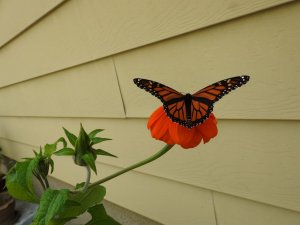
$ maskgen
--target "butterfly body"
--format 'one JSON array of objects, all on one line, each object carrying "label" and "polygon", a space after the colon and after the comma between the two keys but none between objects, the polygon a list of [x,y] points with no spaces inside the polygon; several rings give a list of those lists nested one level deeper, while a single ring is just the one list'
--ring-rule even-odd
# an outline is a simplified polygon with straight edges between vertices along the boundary
[{"label": "butterfly body", "polygon": [[167,86],[157,82],[145,79],[137,78],[134,79],[134,83],[139,87],[145,90],[161,100],[163,104],[165,112],[172,121],[178,123],[183,126],[191,128],[200,124],[204,122],[209,116],[213,109],[213,104],[225,95],[231,91],[243,85],[249,81],[250,77],[245,75],[225,79],[210,85],[200,90],[193,94],[187,93],[185,95]]}]

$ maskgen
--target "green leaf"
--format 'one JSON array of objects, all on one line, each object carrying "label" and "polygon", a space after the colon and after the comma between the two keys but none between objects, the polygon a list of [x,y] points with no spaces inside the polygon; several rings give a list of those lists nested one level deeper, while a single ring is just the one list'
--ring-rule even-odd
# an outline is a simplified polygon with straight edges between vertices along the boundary
[{"label": "green leaf", "polygon": [[75,163],[78,165],[82,166],[86,166],[87,165],[83,159],[82,156],[88,153],[90,148],[90,140],[87,134],[81,124],[80,132],[78,137],[76,141],[75,148]]},{"label": "green leaf", "polygon": [[75,187],[75,190],[78,190],[84,187],[85,186],[85,182],[80,182],[82,183],[77,183]]},{"label": "green leaf", "polygon": [[10,169],[6,176],[6,185],[11,196],[12,195],[14,198],[19,199],[25,201],[34,202],[38,202],[38,196],[35,194],[32,181],[33,176],[33,172],[38,166],[39,158],[40,157],[28,160],[21,162],[17,162],[15,166]]},{"label": "green leaf", "polygon": [[66,140],[62,137],[58,139],[55,143],[51,144],[46,144],[44,147],[44,151],[45,155],[49,157],[55,152],[57,148],[57,145],[60,141],[63,145],[63,148],[66,148],[67,144]]},{"label": "green leaf", "polygon": [[75,147],[75,142],[76,144],[77,137],[66,129],[64,128],[63,128],[66,135],[69,141],[72,145],[73,146]]},{"label": "green leaf", "polygon": [[115,157],[117,158],[118,157],[101,149],[96,149],[94,150],[97,155],[101,155]]},{"label": "green leaf", "polygon": [[95,159],[93,155],[91,154],[93,153],[86,153],[88,154],[84,154],[82,157],[82,158],[87,165],[95,172],[96,175],[97,173],[97,171],[95,163]]},{"label": "green leaf", "polygon": [[88,135],[90,139],[94,138],[97,134],[103,131],[105,129],[96,129],[92,131],[88,134]]},{"label": "green leaf", "polygon": [[92,145],[96,145],[95,144],[103,142],[104,141],[111,140],[113,139],[105,138],[95,137],[91,139]]},{"label": "green leaf", "polygon": [[74,149],[70,148],[64,148],[59,150],[53,153],[56,154],[54,155],[61,156],[74,155],[75,153]]},{"label": "green leaf", "polygon": [[108,225],[121,225],[120,223],[116,221],[111,217],[108,215],[107,214],[105,209],[103,205],[104,204],[99,204],[94,206],[87,210],[91,214],[92,218],[86,225],[101,225],[99,224]]},{"label": "green leaf", "polygon": [[32,225],[48,225],[51,219],[55,217],[62,209],[68,197],[68,192],[70,192],[66,189],[56,190],[51,189],[47,189],[43,194],[41,198],[39,207],[34,219]]},{"label": "green leaf", "polygon": [[61,137],[55,142],[56,146],[60,141],[62,143],[64,148],[67,146],[67,142],[66,142],[65,138]]},{"label": "green leaf", "polygon": [[51,168],[51,172],[50,173],[52,174],[54,170],[54,162],[50,157],[49,162],[49,164]]},{"label": "green leaf", "polygon": [[53,152],[57,151],[56,150],[56,143],[54,144],[46,144],[44,147],[44,152],[46,156],[51,156]]},{"label": "green leaf", "polygon": [[65,206],[57,218],[57,219],[72,218],[76,217],[80,215],[86,211],[91,207],[95,205],[100,203],[104,198],[106,192],[105,187],[99,185],[94,187],[93,187],[84,192],[77,192],[76,194],[70,193],[69,196],[68,200],[77,202],[79,205],[70,204],[66,204]]},{"label": "green leaf", "polygon": [[[35,157],[39,155],[39,153],[37,153],[34,149],[33,151],[35,155]],[[41,151],[41,150],[40,149],[40,151]]]},{"label": "green leaf", "polygon": [[52,158],[47,158],[46,156],[42,156],[38,158],[36,158],[38,161],[38,165],[36,169],[34,169],[33,174],[36,176],[41,176],[43,179],[46,178],[49,172],[49,167],[51,159]]},{"label": "green leaf", "polygon": [[68,207],[73,206],[80,206],[81,204],[76,201],[68,199],[66,202],[66,204]]}]

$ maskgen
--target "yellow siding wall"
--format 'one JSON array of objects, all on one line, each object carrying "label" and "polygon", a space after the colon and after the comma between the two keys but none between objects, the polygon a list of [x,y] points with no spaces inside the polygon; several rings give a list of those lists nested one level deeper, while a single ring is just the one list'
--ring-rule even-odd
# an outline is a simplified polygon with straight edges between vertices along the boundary
[{"label": "yellow siding wall", "polygon": [[[219,135],[207,145],[201,145],[191,151],[176,147],[167,155],[151,164],[133,171],[105,184],[108,189],[107,199],[117,204],[164,224],[179,225],[240,225],[300,225],[300,93],[299,89],[300,55],[300,2],[283,0],[241,0],[229,1],[203,0],[183,1],[179,0],[151,1],[102,1],[98,0],[40,1],[30,0],[30,7],[24,7],[16,1],[0,1],[0,8],[0,116],[0,144],[6,155],[15,159],[30,156],[32,150],[63,135],[62,126],[77,132],[81,121],[87,129],[105,128],[104,136],[114,139],[101,146],[120,158],[99,158],[99,178],[145,158],[158,150],[164,144],[152,139],[145,127],[150,114],[161,102],[136,87],[131,80],[135,77],[142,77],[160,81],[185,92],[192,92],[221,79],[240,74],[251,74],[251,81],[247,85],[227,96],[216,104],[214,112],[219,119]],[[57,158],[55,177],[73,184],[84,178],[85,171],[73,165],[71,159]]]}]

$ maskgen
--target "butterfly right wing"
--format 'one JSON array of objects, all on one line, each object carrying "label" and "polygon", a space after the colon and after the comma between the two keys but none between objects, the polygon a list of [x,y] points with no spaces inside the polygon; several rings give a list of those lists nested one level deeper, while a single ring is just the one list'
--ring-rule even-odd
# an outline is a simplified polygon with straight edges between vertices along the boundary
[{"label": "butterfly right wing", "polygon": [[245,84],[249,81],[250,77],[246,75],[241,75],[243,76],[238,76],[229,78],[219,81],[204,88],[200,90],[192,95],[191,110],[191,122],[193,126],[203,123],[209,116],[213,109],[214,103],[219,100],[225,95],[239,87]]},{"label": "butterfly right wing", "polygon": [[186,116],[186,109],[185,96],[177,91],[169,87],[158,82],[153,81],[145,79],[137,78],[136,78],[132,81],[139,87],[150,93],[162,101],[164,108],[164,109],[168,116],[172,121],[180,123],[185,123],[187,119]]}]

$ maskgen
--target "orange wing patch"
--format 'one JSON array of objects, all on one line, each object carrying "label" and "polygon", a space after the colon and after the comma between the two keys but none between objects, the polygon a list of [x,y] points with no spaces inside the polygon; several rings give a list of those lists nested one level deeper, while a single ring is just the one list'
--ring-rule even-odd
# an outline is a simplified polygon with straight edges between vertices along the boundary
[{"label": "orange wing patch", "polygon": [[206,114],[208,109],[208,106],[205,104],[201,102],[195,101],[197,100],[192,100],[191,107],[191,121],[194,122],[194,121],[202,119]]},{"label": "orange wing patch", "polygon": [[218,95],[222,92],[220,90],[214,89],[210,89],[212,90],[208,90],[207,92],[214,95]]},{"label": "orange wing patch", "polygon": [[177,92],[173,92],[175,91],[169,88],[164,86],[165,87],[156,87],[152,89],[165,101],[165,102],[175,98],[176,98],[183,96],[179,93]]},{"label": "orange wing patch", "polygon": [[220,90],[224,90],[226,88],[223,86],[218,86],[216,87],[215,88],[215,89]]},{"label": "orange wing patch", "polygon": [[206,92],[202,92],[204,93],[199,93],[197,96],[197,97],[206,98],[212,101],[216,98],[216,96]]},{"label": "orange wing patch", "polygon": [[168,113],[174,117],[174,118],[184,121],[186,120],[186,109],[184,100],[168,105],[167,108]]}]

